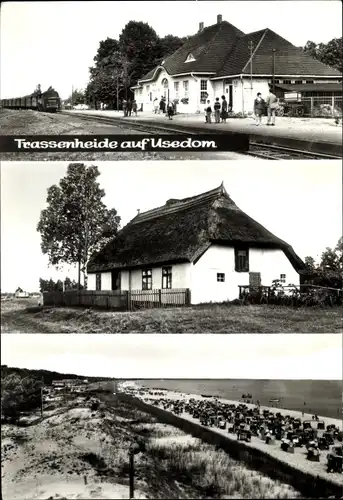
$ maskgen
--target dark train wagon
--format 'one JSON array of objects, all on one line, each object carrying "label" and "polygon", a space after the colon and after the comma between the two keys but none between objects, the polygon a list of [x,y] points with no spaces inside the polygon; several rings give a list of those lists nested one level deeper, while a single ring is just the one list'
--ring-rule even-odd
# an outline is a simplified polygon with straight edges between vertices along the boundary
[{"label": "dark train wagon", "polygon": [[48,112],[58,112],[61,108],[61,100],[57,91],[50,87],[48,90],[39,94],[33,94],[17,98],[7,99],[1,100],[1,108],[20,109],[29,109]]}]

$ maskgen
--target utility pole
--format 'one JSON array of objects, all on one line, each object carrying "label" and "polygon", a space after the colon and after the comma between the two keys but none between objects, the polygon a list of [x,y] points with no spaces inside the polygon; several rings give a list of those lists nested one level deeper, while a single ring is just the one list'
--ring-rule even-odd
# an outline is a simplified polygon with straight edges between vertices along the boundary
[{"label": "utility pole", "polygon": [[129,497],[130,499],[134,499],[134,451],[131,449],[130,448],[129,455]]},{"label": "utility pole", "polygon": [[117,82],[116,89],[116,107],[118,112],[119,110],[119,76],[117,76],[116,79],[116,84]]},{"label": "utility pole", "polygon": [[71,101],[71,107],[73,107],[73,102],[74,88],[72,84],[72,88]]},{"label": "utility pole", "polygon": [[253,88],[252,79],[253,69],[252,65],[253,51],[253,42],[251,41],[249,42],[250,56],[250,76],[251,92]]},{"label": "utility pole", "polygon": [[275,55],[276,49],[273,49],[272,54],[272,86],[273,92],[275,95]]},{"label": "utility pole", "polygon": [[44,381],[44,377],[42,377],[41,392],[40,390],[41,394],[41,416],[43,419],[43,393]]}]

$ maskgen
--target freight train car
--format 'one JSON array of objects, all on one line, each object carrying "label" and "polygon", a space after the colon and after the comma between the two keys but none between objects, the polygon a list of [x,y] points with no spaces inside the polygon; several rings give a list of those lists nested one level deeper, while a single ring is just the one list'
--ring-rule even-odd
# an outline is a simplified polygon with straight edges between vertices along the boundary
[{"label": "freight train car", "polygon": [[9,99],[5,99],[1,100],[1,108],[20,109],[29,109],[48,112],[58,112],[61,108],[61,101],[58,92],[51,87],[47,91],[39,93],[34,93],[30,95],[22,97]]}]

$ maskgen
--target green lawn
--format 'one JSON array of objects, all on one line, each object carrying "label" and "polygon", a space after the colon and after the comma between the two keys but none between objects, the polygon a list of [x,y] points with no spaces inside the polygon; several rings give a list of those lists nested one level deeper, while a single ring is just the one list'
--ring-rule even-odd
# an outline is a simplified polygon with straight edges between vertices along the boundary
[{"label": "green lawn", "polygon": [[3,333],[342,333],[342,316],[340,308],[294,308],[281,306],[255,305],[244,306],[223,304],[217,305],[207,305],[165,309],[149,309],[132,312],[116,312],[70,308],[47,308],[40,310],[27,311],[27,302],[10,301],[10,305],[3,306],[1,320]]}]

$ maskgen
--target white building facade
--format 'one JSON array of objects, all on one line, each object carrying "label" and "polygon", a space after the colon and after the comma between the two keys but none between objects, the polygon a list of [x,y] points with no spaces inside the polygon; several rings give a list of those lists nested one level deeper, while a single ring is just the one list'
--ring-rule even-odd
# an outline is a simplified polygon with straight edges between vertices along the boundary
[{"label": "white building facade", "polygon": [[[233,78],[219,79],[212,79],[210,75],[194,73],[176,76],[170,76],[164,68],[160,68],[156,73],[156,81],[141,81],[139,86],[133,88],[139,109],[153,112],[155,97],[160,102],[162,96],[171,101],[177,100],[177,112],[193,114],[204,113],[207,99],[211,101],[212,107],[217,97],[221,101],[224,94],[233,114],[252,114],[257,93],[261,93],[263,97],[267,97],[273,79],[266,77],[250,77],[239,75]],[[279,75],[276,79],[276,84],[294,85],[298,83],[299,79],[286,78]],[[331,80],[309,78],[308,80],[301,80],[301,83],[339,83],[339,79],[332,78]]]},{"label": "white building facade", "polygon": [[[239,286],[250,286],[252,275],[259,280],[260,286],[271,286],[274,280],[279,280],[285,285],[300,285],[299,273],[294,268],[284,251],[280,249],[247,248],[249,266],[247,271],[238,271],[237,266],[234,247],[212,244],[200,258],[194,262],[169,264],[165,266],[152,266],[120,271],[120,291],[171,289],[191,289],[191,304],[231,301],[239,297]],[[98,289],[106,291],[112,290],[112,272],[104,272],[100,273],[88,273],[88,290],[94,290]]]},{"label": "white building facade", "polygon": [[160,101],[162,96],[172,101],[177,100],[177,113],[203,113],[207,98],[213,104],[214,100],[224,95],[232,112],[248,114],[252,112],[255,96],[259,92],[265,97],[269,90],[269,84],[296,85],[300,88],[302,84],[330,83],[339,83],[342,79],[342,75],[339,71],[324,64],[309,55],[268,28],[251,33],[246,34],[231,24],[223,20],[221,15],[218,15],[216,24],[204,28],[204,23],[200,23],[198,32],[187,40],[177,51],[170,55],[146,75],[142,75],[133,89],[139,110],[153,111],[153,103],[156,97]]}]

